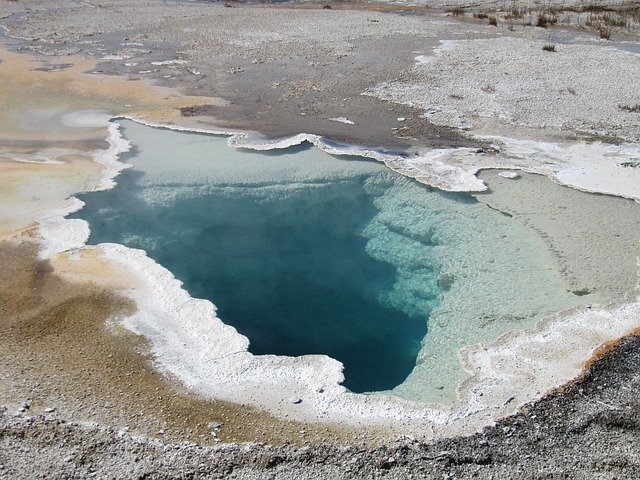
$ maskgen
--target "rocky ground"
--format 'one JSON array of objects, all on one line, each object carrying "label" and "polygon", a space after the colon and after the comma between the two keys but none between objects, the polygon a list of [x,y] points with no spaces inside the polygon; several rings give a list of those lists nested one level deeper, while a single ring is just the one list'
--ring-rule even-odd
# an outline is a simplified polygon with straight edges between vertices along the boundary
[{"label": "rocky ground", "polygon": [[[497,14],[491,1],[456,10],[426,1],[416,8],[394,4],[346,4],[339,2],[295,8],[233,3],[203,2],[153,2],[152,9],[127,0],[73,1],[31,2],[26,10],[22,2],[0,2],[0,23],[5,30],[4,42],[16,51],[61,57],[76,54],[101,61],[93,72],[127,76],[132,82],[149,79],[188,94],[224,99],[223,106],[217,102],[183,110],[183,114],[220,127],[254,130],[276,137],[306,132],[367,146],[395,149],[413,146],[483,146],[464,132],[470,129],[487,134],[526,133],[525,137],[637,139],[637,115],[618,106],[633,107],[637,65],[632,54],[640,29],[640,10],[632,1],[612,12],[600,6],[582,12],[579,7],[537,6],[525,1],[501,5]],[[607,27],[609,38],[601,38],[599,27]],[[554,45],[555,52],[542,50],[545,45]],[[354,123],[336,123],[341,116]],[[538,18],[544,15],[547,20],[538,27]],[[489,17],[498,19],[496,27],[489,23]],[[613,81],[619,88],[606,88]],[[430,59],[416,64],[416,58]]]},{"label": "rocky ground", "polygon": [[273,479],[412,478],[493,478],[497,479],[570,478],[626,479],[640,476],[640,402],[637,393],[640,388],[640,338],[632,335],[604,354],[579,380],[473,436],[421,443],[406,437],[376,449],[330,444],[275,447],[263,444],[235,444],[205,447],[189,443],[171,443],[132,437],[127,430],[61,421],[57,411],[32,416],[27,405],[17,411],[0,409],[0,476],[5,478],[201,478]]}]

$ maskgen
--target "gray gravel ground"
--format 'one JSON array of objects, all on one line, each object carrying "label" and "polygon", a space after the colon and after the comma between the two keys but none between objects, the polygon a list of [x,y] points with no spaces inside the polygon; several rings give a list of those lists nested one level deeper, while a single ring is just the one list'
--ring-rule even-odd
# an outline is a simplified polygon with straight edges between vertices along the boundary
[{"label": "gray gravel ground", "polygon": [[428,444],[402,438],[386,446],[371,450],[358,447],[325,444],[302,447],[276,447],[260,444],[241,444],[204,447],[191,444],[172,444],[132,437],[125,431],[107,427],[64,423],[56,418],[56,412],[30,417],[28,410],[22,413],[3,410],[0,416],[0,477],[5,478],[204,478],[268,479],[417,478],[484,478],[509,479],[574,478],[631,479],[640,476],[640,399],[637,394],[640,388],[640,337],[628,337],[615,349],[594,363],[582,379],[524,409],[521,413],[505,419],[473,436],[447,439]]},{"label": "gray gravel ground", "polygon": [[[0,23],[6,27],[5,44],[18,51],[48,56],[81,55],[102,60],[95,70],[99,73],[125,75],[133,80],[153,79],[156,83],[176,88],[186,94],[225,98],[225,107],[214,105],[183,112],[189,116],[196,115],[208,118],[218,127],[255,130],[270,136],[286,136],[302,132],[313,133],[356,144],[392,149],[405,148],[414,144],[433,146],[479,145],[464,139],[451,128],[436,126],[420,117],[420,110],[361,95],[381,82],[399,80],[414,66],[416,52],[428,52],[444,37],[465,38],[477,27],[453,28],[445,22],[429,22],[418,16],[399,16],[377,12],[256,8],[234,3],[234,8],[225,8],[219,3],[197,3],[151,2],[152,8],[143,8],[130,0],[102,0],[95,2],[96,8],[88,8],[81,3],[57,0],[44,9],[41,1],[34,2],[33,12],[0,5],[9,11]],[[346,116],[356,124],[347,126],[329,119]],[[186,63],[157,64],[177,59]],[[494,34],[484,28],[483,36]],[[396,118],[407,118],[401,124]]]}]

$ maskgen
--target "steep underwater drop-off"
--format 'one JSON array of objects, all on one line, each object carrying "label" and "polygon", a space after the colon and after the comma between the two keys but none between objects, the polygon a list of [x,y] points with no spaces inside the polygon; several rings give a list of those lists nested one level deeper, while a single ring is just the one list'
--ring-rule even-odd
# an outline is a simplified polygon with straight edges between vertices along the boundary
[{"label": "steep underwater drop-off", "polygon": [[122,160],[134,165],[119,176],[117,188],[81,196],[86,206],[74,216],[88,220],[91,230],[90,243],[114,242],[145,250],[150,257],[173,272],[192,296],[212,300],[221,319],[249,338],[251,353],[287,355],[326,354],[345,364],[345,386],[356,392],[389,390],[411,400],[449,402],[455,398],[455,388],[466,375],[458,359],[458,350],[468,344],[494,340],[509,330],[526,327],[544,316],[589,301],[568,292],[556,265],[540,239],[514,220],[465,194],[450,194],[434,190],[386,169],[383,165],[363,158],[331,156],[315,148],[302,146],[266,153],[229,148],[222,137],[157,129],[125,121],[124,133],[136,147]]}]

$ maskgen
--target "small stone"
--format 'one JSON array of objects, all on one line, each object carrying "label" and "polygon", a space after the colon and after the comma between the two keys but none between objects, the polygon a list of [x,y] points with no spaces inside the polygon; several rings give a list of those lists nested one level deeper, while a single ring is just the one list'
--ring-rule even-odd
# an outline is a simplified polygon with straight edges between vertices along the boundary
[{"label": "small stone", "polygon": [[516,179],[520,178],[520,174],[519,173],[515,171],[510,170],[508,171],[503,171],[498,174],[500,176],[504,178],[511,179]]},{"label": "small stone", "polygon": [[290,400],[291,403],[294,404],[300,404],[302,403],[302,399],[298,397],[292,397]]},{"label": "small stone", "polygon": [[44,412],[47,413],[52,413],[56,410],[55,409],[54,407],[48,407],[44,409]]},{"label": "small stone", "polygon": [[388,459],[380,463],[379,468],[387,470],[393,467],[396,463],[396,459],[393,457],[389,457]]}]

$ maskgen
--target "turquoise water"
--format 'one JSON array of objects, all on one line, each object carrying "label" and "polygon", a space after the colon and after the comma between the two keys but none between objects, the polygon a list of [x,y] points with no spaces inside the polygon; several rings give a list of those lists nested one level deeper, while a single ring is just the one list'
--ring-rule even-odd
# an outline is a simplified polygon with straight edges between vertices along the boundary
[{"label": "turquoise water", "polygon": [[88,220],[91,230],[90,243],[114,242],[146,250],[149,256],[174,273],[192,296],[211,300],[218,307],[218,316],[250,339],[251,353],[287,355],[326,354],[344,363],[345,386],[355,392],[392,390],[396,394],[415,400],[448,402],[454,398],[456,385],[467,376],[458,359],[458,349],[475,342],[493,340],[508,330],[529,325],[543,315],[576,305],[575,296],[568,294],[557,267],[540,239],[510,218],[475,201],[472,197],[435,191],[392,172],[374,161],[329,155],[309,146],[267,153],[230,149],[222,137],[167,131],[123,121],[123,133],[136,146],[123,160],[134,165],[120,175],[115,189],[81,196],[86,206],[74,216]]},{"label": "turquoise water", "polygon": [[[238,189],[233,196],[224,192],[180,199],[169,205],[149,206],[139,198],[141,173],[135,169],[122,173],[117,189],[83,196],[86,205],[80,216],[90,221],[91,229],[90,243],[115,242],[146,249],[151,257],[174,273],[192,296],[209,299],[217,305],[219,317],[250,339],[250,351],[256,354],[280,354],[284,355],[327,354],[345,363],[346,387],[358,392],[391,388],[402,382],[412,369],[426,330],[426,321],[417,314],[410,316],[380,300],[380,294],[391,289],[395,278],[395,267],[367,256],[362,230],[375,214],[372,197],[365,192],[362,176],[262,198]],[[375,357],[366,355],[372,348],[378,353]],[[155,239],[150,249],[148,239]]]}]

